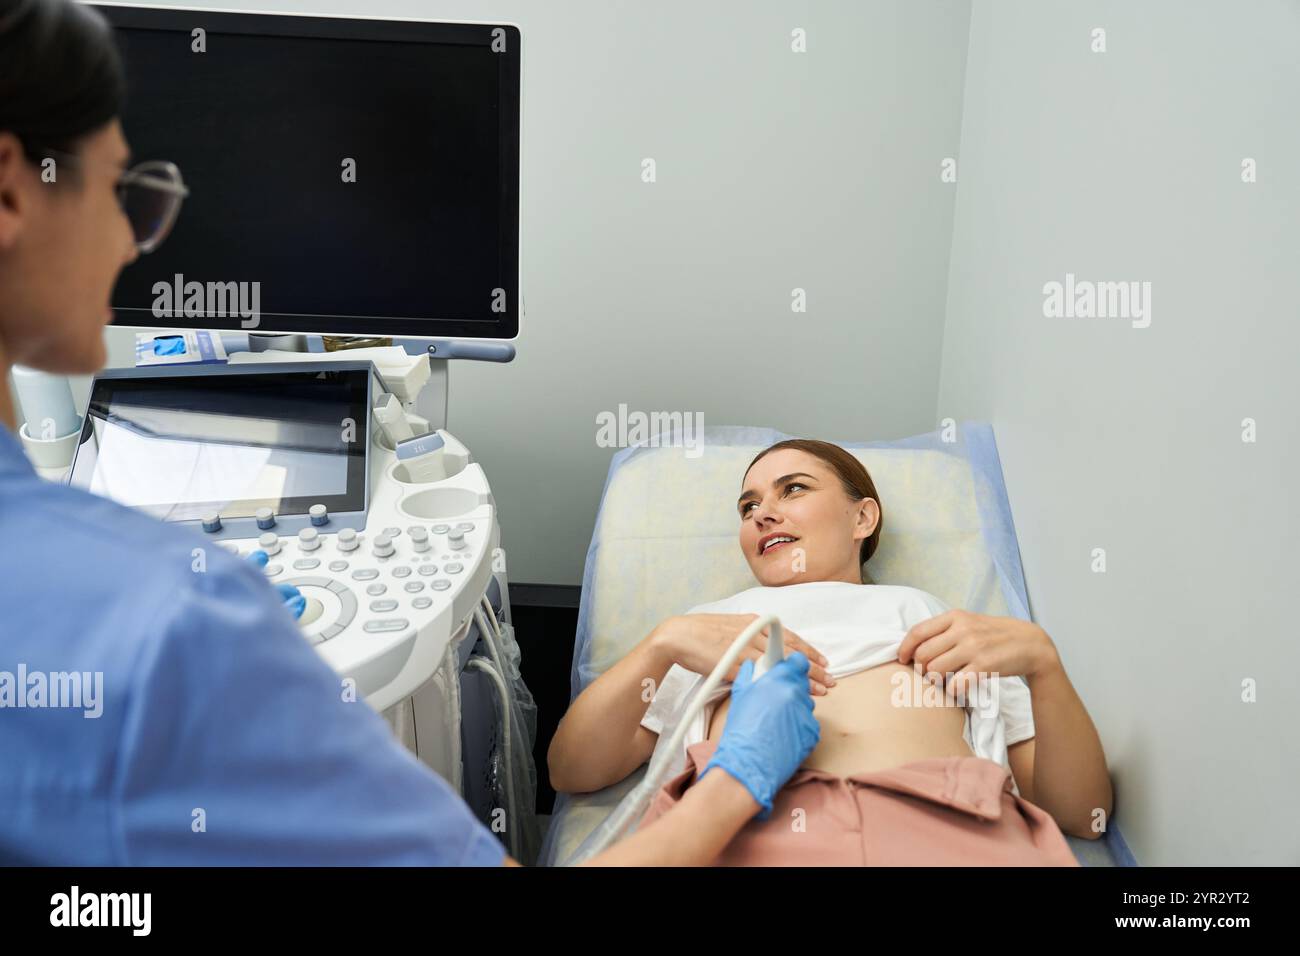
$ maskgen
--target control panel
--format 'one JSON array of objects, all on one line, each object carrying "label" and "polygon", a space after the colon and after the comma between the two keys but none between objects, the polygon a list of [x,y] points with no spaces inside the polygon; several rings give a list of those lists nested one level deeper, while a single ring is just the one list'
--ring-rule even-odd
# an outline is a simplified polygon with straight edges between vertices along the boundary
[{"label": "control panel", "polygon": [[[357,694],[381,711],[414,692],[438,668],[450,639],[479,604],[493,573],[493,556],[500,543],[496,509],[486,477],[462,443],[441,429],[445,477],[433,482],[413,481],[395,454],[376,437],[370,450],[370,501],[362,529],[337,526],[324,506],[311,506],[310,524],[295,531],[283,529],[269,508],[256,513],[257,538],[221,539],[220,545],[244,557],[259,549],[269,556],[264,572],[272,582],[297,586],[307,603],[299,622],[304,637],[341,676],[355,679]],[[215,536],[223,530],[220,513],[204,518],[203,530]]]}]

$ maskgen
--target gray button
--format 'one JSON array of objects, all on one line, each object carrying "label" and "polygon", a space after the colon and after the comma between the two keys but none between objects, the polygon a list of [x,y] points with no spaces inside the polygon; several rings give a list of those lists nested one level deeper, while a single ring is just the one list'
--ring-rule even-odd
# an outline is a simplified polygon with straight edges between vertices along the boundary
[{"label": "gray button", "polygon": [[358,536],[355,530],[351,528],[345,528],[340,531],[337,536],[337,546],[340,551],[347,552],[354,550],[359,546]]},{"label": "gray button", "polygon": [[456,530],[463,531],[461,532],[474,531],[475,525],[471,522],[460,522],[455,526]]},{"label": "gray button", "polygon": [[392,541],[392,537],[385,533],[379,535],[374,539],[372,549],[374,554],[379,557],[387,557],[392,555],[395,551]]},{"label": "gray button", "polygon": [[412,604],[415,609],[428,609],[432,604],[432,597],[424,596],[413,599]]},{"label": "gray button", "polygon": [[408,566],[403,565],[394,568],[392,572],[393,577],[398,578],[402,578],[409,577],[412,573],[412,568]]},{"label": "gray button", "polygon": [[258,537],[258,547],[269,555],[275,555],[280,549],[280,542],[278,536],[273,532],[266,532]]},{"label": "gray button", "polygon": [[319,533],[314,527],[302,528],[298,533],[299,547],[305,552],[315,551],[320,545]]},{"label": "gray button", "polygon": [[281,565],[275,564],[269,564],[263,569],[266,576],[271,577],[280,574],[283,569]]},{"label": "gray button", "polygon": [[[336,623],[340,630],[352,622],[357,612],[357,600],[354,594],[344,586],[340,585],[341,591],[336,591],[341,605],[339,616]],[[335,591],[334,586],[329,589]]]},{"label": "gray button", "polygon": [[293,568],[297,570],[311,570],[317,568],[320,564],[320,559],[310,558],[308,559],[298,559],[293,562]]},{"label": "gray button", "polygon": [[431,576],[437,573],[437,569],[436,565],[430,564],[423,565],[418,569],[421,576]]},{"label": "gray button", "polygon": [[437,579],[429,583],[432,590],[443,591],[451,587],[451,582],[446,579]]},{"label": "gray button", "polygon": [[431,531],[436,534],[446,534],[449,530],[449,526],[445,524],[436,524],[432,526]]},{"label": "gray button", "polygon": [[371,633],[383,633],[399,631],[406,629],[409,625],[407,620],[403,619],[383,619],[367,621],[364,625],[364,631]]},{"label": "gray button", "polygon": [[343,560],[334,560],[328,566],[329,570],[335,572],[345,571],[349,566],[348,562]]},{"label": "gray button", "polygon": [[452,562],[444,566],[444,571],[449,574],[454,574],[459,573],[463,570],[463,566],[457,562]]},{"label": "gray button", "polygon": [[424,552],[429,550],[428,533],[424,528],[418,526],[409,529],[409,534],[413,547],[416,552]]},{"label": "gray button", "polygon": [[382,532],[392,538],[398,537],[402,532],[400,528],[396,527],[386,527]]},{"label": "gray button", "polygon": [[398,601],[393,599],[374,600],[370,603],[369,607],[372,612],[387,612],[395,610],[398,606]]},{"label": "gray button", "polygon": [[347,588],[327,578],[315,577],[303,577],[301,578],[296,578],[283,582],[298,587],[310,586],[331,589],[338,587],[345,589]]},{"label": "gray button", "polygon": [[379,572],[375,569],[359,569],[352,572],[352,579],[361,581],[372,580],[378,577]]},{"label": "gray button", "polygon": [[386,593],[387,587],[384,583],[374,583],[367,586],[366,591],[368,595],[377,596]]},{"label": "gray button", "polygon": [[427,538],[427,532],[424,526],[418,525],[413,525],[407,527],[407,533],[410,535],[414,535],[418,532],[425,535]]},{"label": "gray button", "polygon": [[414,581],[406,583],[405,590],[410,593],[418,593],[424,589],[424,582],[420,581]]}]

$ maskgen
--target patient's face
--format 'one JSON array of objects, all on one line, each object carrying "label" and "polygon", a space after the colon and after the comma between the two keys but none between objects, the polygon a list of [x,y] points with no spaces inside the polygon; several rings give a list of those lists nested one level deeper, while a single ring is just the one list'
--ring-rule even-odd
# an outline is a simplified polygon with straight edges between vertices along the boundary
[{"label": "patient's face", "polygon": [[[739,544],[758,582],[766,587],[817,581],[844,581],[861,584],[859,555],[862,541],[871,535],[880,516],[874,501],[850,499],[834,471],[817,457],[795,449],[783,449],[759,459],[745,477],[738,507],[740,515]],[[797,540],[760,549],[760,541],[772,534],[791,536]]]}]

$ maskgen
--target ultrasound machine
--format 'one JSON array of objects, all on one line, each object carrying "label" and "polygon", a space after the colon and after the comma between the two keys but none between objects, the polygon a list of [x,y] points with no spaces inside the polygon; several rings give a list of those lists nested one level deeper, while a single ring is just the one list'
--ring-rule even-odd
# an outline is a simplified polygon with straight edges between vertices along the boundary
[{"label": "ultrasound machine", "polygon": [[535,707],[519,672],[497,508],[487,476],[468,446],[446,429],[450,361],[511,362],[520,322],[519,205],[521,35],[514,25],[231,12],[94,3],[115,28],[129,82],[122,124],[135,157],[168,159],[180,168],[189,195],[166,243],[125,268],[113,297],[114,325],[137,330],[137,367],[108,369],[94,379],[67,481],[192,530],[197,546],[266,554],[268,579],[297,586],[307,603],[299,622],[303,638],[391,725],[397,738],[452,784],[518,860],[535,858]]}]

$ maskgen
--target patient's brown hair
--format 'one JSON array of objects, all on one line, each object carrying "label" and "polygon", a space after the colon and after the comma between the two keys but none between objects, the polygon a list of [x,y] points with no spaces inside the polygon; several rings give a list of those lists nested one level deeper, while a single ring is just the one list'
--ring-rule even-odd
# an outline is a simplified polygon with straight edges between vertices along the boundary
[{"label": "patient's brown hair", "polygon": [[883,505],[869,472],[857,458],[844,449],[832,443],[811,439],[787,439],[773,445],[758,454],[746,469],[746,476],[753,465],[770,453],[785,449],[792,449],[805,452],[818,458],[831,468],[839,478],[846,494],[855,502],[865,498],[873,498],[881,509],[880,519],[871,535],[861,543],[860,560],[863,583],[872,583],[865,564],[877,549],[883,525]]}]

